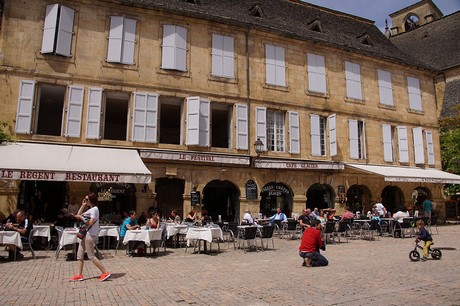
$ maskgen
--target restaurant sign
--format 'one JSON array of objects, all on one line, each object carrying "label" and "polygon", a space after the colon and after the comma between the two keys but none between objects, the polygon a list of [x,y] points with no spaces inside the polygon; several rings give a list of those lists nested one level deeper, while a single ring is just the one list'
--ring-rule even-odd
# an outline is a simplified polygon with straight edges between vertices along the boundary
[{"label": "restaurant sign", "polygon": [[140,153],[141,158],[152,159],[166,160],[181,161],[202,162],[207,163],[228,164],[245,165],[250,165],[250,158],[246,156],[223,155],[217,154],[202,153],[182,152],[176,152],[170,151],[164,152],[152,150],[141,150]]},{"label": "restaurant sign", "polygon": [[296,161],[280,160],[272,160],[257,159],[255,162],[255,167],[258,168],[281,169],[286,169],[309,170],[344,170],[344,165],[339,163],[329,162],[312,162],[302,161],[294,160]]}]

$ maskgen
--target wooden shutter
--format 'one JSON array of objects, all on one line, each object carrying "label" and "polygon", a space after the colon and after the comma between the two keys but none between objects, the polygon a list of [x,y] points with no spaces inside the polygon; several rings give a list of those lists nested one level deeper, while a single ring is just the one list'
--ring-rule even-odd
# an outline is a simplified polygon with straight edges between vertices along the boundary
[{"label": "wooden shutter", "polygon": [[326,93],[326,80],[325,61],[324,56],[307,53],[307,57],[308,65],[308,70],[309,90],[315,92]]},{"label": "wooden shutter", "polygon": [[346,61],[345,64],[345,68],[347,92],[347,97],[357,99],[362,99],[361,81],[360,70],[360,65],[355,63],[353,63]]},{"label": "wooden shutter", "polygon": [[392,129],[391,125],[387,124],[382,124],[383,141],[384,157],[384,161],[387,162],[393,162],[393,144]]},{"label": "wooden shutter", "polygon": [[83,104],[84,92],[84,88],[81,86],[69,86],[68,91],[68,104],[67,111],[66,132],[65,136],[70,137],[80,137],[81,133],[81,123]]},{"label": "wooden shutter", "polygon": [[120,63],[121,59],[123,39],[123,28],[124,18],[119,16],[110,16],[110,23],[109,38],[108,47],[107,62],[115,62]]},{"label": "wooden shutter", "polygon": [[46,10],[44,24],[42,42],[41,53],[50,53],[54,52],[55,39],[57,23],[59,8],[59,4],[47,5]]},{"label": "wooden shutter", "polygon": [[61,5],[60,13],[59,24],[57,35],[56,48],[56,54],[62,55],[67,57],[71,57],[71,49],[73,32],[74,20],[75,10],[71,9]]},{"label": "wooden shutter", "polygon": [[330,157],[338,155],[337,154],[337,146],[336,127],[336,114],[335,114],[328,116],[329,128],[329,137],[330,153]]},{"label": "wooden shutter", "polygon": [[223,76],[229,78],[234,78],[234,38],[229,36],[223,36]]},{"label": "wooden shutter", "polygon": [[266,151],[267,147],[267,141],[266,114],[266,108],[264,107],[256,107],[256,137],[262,141],[264,145],[262,150]]},{"label": "wooden shutter", "polygon": [[357,120],[354,120],[350,119],[349,122],[349,134],[350,154],[350,158],[353,159],[359,159],[359,150],[358,141],[359,143],[358,134],[358,124]]},{"label": "wooden shutter", "polygon": [[157,94],[136,92],[134,95],[134,108],[133,121],[132,140],[135,141],[155,143],[157,142],[157,122],[158,96]]},{"label": "wooden shutter", "polygon": [[312,156],[321,156],[321,144],[320,123],[320,116],[315,114],[310,114],[310,120],[311,148],[311,152]]},{"label": "wooden shutter", "polygon": [[408,89],[409,99],[410,105],[410,109],[422,111],[422,105],[420,87],[420,83],[419,79],[411,77],[407,77]]},{"label": "wooden shutter", "polygon": [[430,131],[426,131],[426,141],[428,157],[428,164],[431,165],[435,165],[434,148],[432,132]]},{"label": "wooden shutter", "polygon": [[397,127],[398,133],[398,139],[399,157],[399,161],[402,162],[409,162],[408,146],[407,129],[405,126],[399,126]]},{"label": "wooden shutter", "polygon": [[176,52],[175,54],[176,58],[175,62],[176,64],[175,69],[181,71],[186,71],[186,65],[187,43],[187,29],[186,29],[182,27],[176,26]]},{"label": "wooden shutter", "polygon": [[288,151],[292,154],[296,154],[300,153],[300,132],[299,113],[297,112],[290,112],[292,111],[288,112],[289,117],[290,131],[290,151]]},{"label": "wooden shutter", "polygon": [[419,128],[413,128],[412,130],[413,134],[414,148],[415,163],[418,164],[425,164],[424,151],[423,136],[423,132],[421,127],[417,127]]},{"label": "wooden shutter", "polygon": [[243,104],[236,104],[236,122],[237,120],[236,129],[237,138],[236,141],[236,149],[247,150],[248,150],[248,109],[247,105]]},{"label": "wooden shutter", "polygon": [[269,84],[276,85],[276,61],[275,46],[267,44],[266,47],[266,83]]},{"label": "wooden shutter", "polygon": [[275,62],[276,68],[276,83],[274,84],[281,86],[286,86],[286,74],[285,53],[285,49],[282,47],[275,47],[276,63]]},{"label": "wooden shutter", "polygon": [[18,99],[18,105],[16,119],[16,126],[15,131],[19,134],[30,134],[31,132],[32,114],[34,101],[35,91],[35,81],[27,80],[20,81],[20,85]]},{"label": "wooden shutter", "polygon": [[186,145],[199,145],[199,139],[200,133],[199,128],[200,122],[199,124],[200,118],[200,97],[187,97],[186,101],[187,105],[187,123],[186,121],[187,126],[186,131],[187,131],[186,136]]},{"label": "wooden shutter", "polygon": [[224,63],[223,55],[224,41],[224,37],[221,35],[216,34],[212,34],[212,49],[211,53],[212,59],[212,70],[211,74],[214,76],[222,77],[224,74],[223,61]]},{"label": "wooden shutter", "polygon": [[391,74],[390,72],[378,69],[377,71],[378,73],[378,82],[380,99],[380,103],[382,104],[389,105],[393,105],[392,86],[391,78]]},{"label": "wooden shutter", "polygon": [[122,44],[121,63],[128,64],[134,64],[135,41],[136,31],[136,20],[125,18],[123,24],[123,37]]},{"label": "wooden shutter", "polygon": [[210,101],[204,99],[200,99],[200,103],[199,107],[200,111],[199,116],[199,145],[203,147],[209,147],[210,145]]},{"label": "wooden shutter", "polygon": [[86,137],[88,139],[100,139],[100,125],[101,115],[102,93],[102,88],[89,88],[88,93],[88,103],[87,114]]}]

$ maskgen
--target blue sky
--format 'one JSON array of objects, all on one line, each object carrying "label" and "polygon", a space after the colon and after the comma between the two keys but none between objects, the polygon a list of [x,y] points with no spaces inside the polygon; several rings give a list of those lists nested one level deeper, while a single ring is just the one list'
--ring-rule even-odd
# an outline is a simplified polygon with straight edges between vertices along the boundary
[{"label": "blue sky", "polygon": [[[389,25],[391,27],[391,21],[389,14],[408,6],[418,2],[420,0],[305,0],[303,1],[321,6],[369,19],[375,21],[376,26],[383,30],[385,26],[385,19],[388,19]],[[448,15],[459,10],[460,10],[460,0],[432,0],[444,15]]]}]

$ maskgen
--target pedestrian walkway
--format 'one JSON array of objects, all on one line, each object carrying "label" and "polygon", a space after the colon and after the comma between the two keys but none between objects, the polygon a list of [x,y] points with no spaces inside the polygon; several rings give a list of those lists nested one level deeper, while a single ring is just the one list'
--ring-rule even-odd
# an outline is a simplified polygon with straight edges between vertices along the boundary
[{"label": "pedestrian walkway", "polygon": [[435,246],[442,249],[443,256],[441,261],[410,262],[408,255],[413,246],[414,238],[398,239],[383,236],[379,241],[351,240],[347,243],[328,245],[324,254],[329,261],[329,266],[320,268],[301,268],[302,259],[298,255],[299,240],[275,239],[275,251],[245,252],[221,245],[221,253],[195,254],[182,248],[170,249],[156,257],[128,257],[125,252],[103,251],[104,264],[113,275],[104,282],[98,282],[99,272],[92,264],[84,264],[84,282],[69,282],[69,278],[75,274],[76,262],[66,261],[63,254],[55,261],[52,251],[38,251],[36,260],[31,259],[30,253],[24,252],[26,259],[15,262],[1,262],[0,267],[1,280],[0,293],[3,305],[200,305],[413,305],[417,304],[432,305],[458,305],[460,300],[460,225],[439,226],[439,235],[433,235]]}]

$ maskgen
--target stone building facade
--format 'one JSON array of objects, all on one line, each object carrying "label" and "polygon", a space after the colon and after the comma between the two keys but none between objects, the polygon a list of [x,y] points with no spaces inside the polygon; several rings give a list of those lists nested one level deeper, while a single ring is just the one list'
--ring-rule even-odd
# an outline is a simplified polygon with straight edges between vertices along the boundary
[{"label": "stone building facade", "polygon": [[[379,197],[391,212],[405,206],[414,211],[425,196],[438,203],[443,201],[442,187],[445,182],[460,182],[458,177],[441,171],[437,109],[433,79],[439,71],[401,52],[368,20],[293,0],[265,1],[210,0],[190,1],[175,0],[149,1],[65,1],[25,0],[20,2],[4,0],[0,44],[1,120],[14,122],[14,133],[31,159],[35,158],[30,146],[38,145],[38,151],[45,151],[53,145],[86,149],[89,155],[71,155],[85,165],[77,169],[52,170],[53,159],[45,154],[33,169],[9,166],[12,162],[1,163],[0,207],[3,211],[18,207],[43,213],[37,206],[58,208],[79,200],[88,191],[98,192],[102,213],[118,214],[127,209],[146,210],[153,205],[165,213],[175,208],[184,217],[189,210],[207,210],[215,220],[239,221],[246,209],[268,216],[279,206],[288,214],[300,213],[303,207],[336,208],[340,214],[347,205],[366,212]],[[149,171],[135,170],[135,161],[120,156],[126,151],[137,153]],[[97,158],[96,149],[105,149],[108,155],[119,149],[120,158]],[[9,144],[0,149],[14,157],[16,145]],[[121,166],[126,166],[126,173],[116,177]],[[443,212],[439,204],[438,213],[442,218]]]}]

